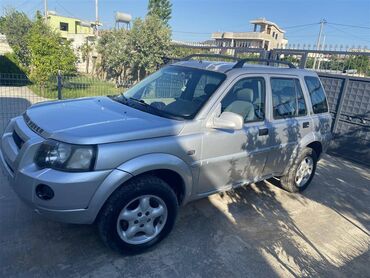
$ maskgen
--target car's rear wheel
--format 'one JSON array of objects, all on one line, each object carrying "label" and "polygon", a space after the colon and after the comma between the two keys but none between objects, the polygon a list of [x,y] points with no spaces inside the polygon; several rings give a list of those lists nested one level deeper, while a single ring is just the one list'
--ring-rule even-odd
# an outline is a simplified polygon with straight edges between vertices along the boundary
[{"label": "car's rear wheel", "polygon": [[106,245],[114,250],[124,253],[137,253],[145,251],[163,239],[172,229],[176,218],[178,207],[178,202],[175,194],[168,184],[154,176],[147,175],[134,178],[119,188],[107,201],[99,215],[97,223],[100,235],[103,241]]},{"label": "car's rear wheel", "polygon": [[317,161],[317,154],[313,149],[306,147],[301,152],[296,161],[291,167],[288,171],[286,175],[281,177],[280,181],[283,188],[290,192],[301,192],[305,190],[310,184],[315,173]]}]

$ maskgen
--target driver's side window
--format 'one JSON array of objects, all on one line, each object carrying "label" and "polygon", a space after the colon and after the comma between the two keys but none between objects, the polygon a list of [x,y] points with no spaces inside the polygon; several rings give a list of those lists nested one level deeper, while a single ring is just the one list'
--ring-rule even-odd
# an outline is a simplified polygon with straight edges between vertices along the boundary
[{"label": "driver's side window", "polygon": [[245,123],[250,122],[260,121],[264,120],[265,116],[265,81],[263,77],[252,77],[238,80],[221,102],[222,112],[231,112],[236,113],[242,116]]}]

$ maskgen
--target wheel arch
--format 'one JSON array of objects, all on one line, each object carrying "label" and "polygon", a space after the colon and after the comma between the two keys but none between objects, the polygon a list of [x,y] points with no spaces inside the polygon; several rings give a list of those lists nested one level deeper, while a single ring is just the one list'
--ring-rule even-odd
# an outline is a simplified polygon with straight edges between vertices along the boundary
[{"label": "wheel arch", "polygon": [[193,183],[193,176],[189,166],[181,159],[176,156],[169,154],[155,153],[138,157],[124,163],[118,167],[118,169],[129,173],[134,176],[138,176],[144,174],[151,174],[160,178],[167,182],[175,192],[179,199],[179,204],[185,202],[191,195]]},{"label": "wheel arch", "polygon": [[293,164],[296,160],[301,150],[307,147],[314,149],[317,154],[318,159],[323,151],[323,147],[321,142],[317,140],[317,138],[314,133],[310,133],[306,135],[306,136],[302,138],[295,148],[283,173],[284,176],[289,170]]},{"label": "wheel arch", "polygon": [[95,220],[101,209],[110,196],[120,187],[133,178],[141,175],[150,174],[159,177],[169,184],[174,191],[178,199],[180,205],[186,203],[191,195],[193,182],[192,172],[186,163],[178,157],[168,154],[149,154],[143,156],[137,157],[122,164],[111,172],[111,173],[99,187],[90,201],[88,209],[90,213],[91,224]]},{"label": "wheel arch", "polygon": [[323,147],[321,142],[317,141],[314,141],[310,143],[305,147],[308,147],[312,149],[316,152],[317,156],[318,160],[319,159],[323,151]]}]

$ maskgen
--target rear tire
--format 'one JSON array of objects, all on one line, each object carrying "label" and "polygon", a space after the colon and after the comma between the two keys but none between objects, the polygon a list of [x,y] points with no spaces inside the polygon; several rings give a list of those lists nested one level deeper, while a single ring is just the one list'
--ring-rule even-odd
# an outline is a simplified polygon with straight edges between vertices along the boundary
[{"label": "rear tire", "polygon": [[301,152],[296,160],[290,168],[287,173],[287,174],[281,177],[280,181],[282,188],[290,192],[302,192],[308,187],[311,182],[316,170],[317,158],[317,154],[313,149],[306,147]]},{"label": "rear tire", "polygon": [[175,194],[168,184],[155,176],[147,175],[134,178],[130,180],[115,191],[105,203],[97,219],[97,223],[100,236],[105,245],[112,249],[121,253],[134,254],[144,252],[159,242],[167,236],[173,228],[177,214],[178,208],[178,202]]}]

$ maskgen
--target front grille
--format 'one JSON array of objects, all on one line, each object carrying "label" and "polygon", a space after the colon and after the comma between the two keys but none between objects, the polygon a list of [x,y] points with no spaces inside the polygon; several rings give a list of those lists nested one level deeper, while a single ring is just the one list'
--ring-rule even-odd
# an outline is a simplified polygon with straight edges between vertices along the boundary
[{"label": "front grille", "polygon": [[19,150],[20,149],[21,149],[24,143],[24,140],[17,134],[15,130],[14,129],[12,136],[15,143]]},{"label": "front grille", "polygon": [[25,112],[23,115],[23,117],[28,127],[36,133],[38,134],[42,134],[44,131],[44,130],[33,122]]}]

